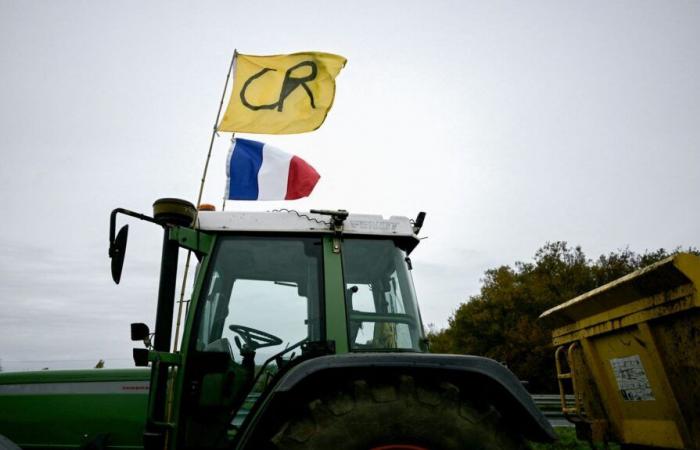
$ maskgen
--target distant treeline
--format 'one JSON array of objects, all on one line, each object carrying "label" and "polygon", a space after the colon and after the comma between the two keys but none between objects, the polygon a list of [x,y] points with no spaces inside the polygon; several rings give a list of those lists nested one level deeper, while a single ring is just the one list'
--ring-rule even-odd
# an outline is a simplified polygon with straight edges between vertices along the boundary
[{"label": "distant treeline", "polygon": [[699,254],[696,248],[678,249],[669,252],[663,248],[638,254],[628,249],[616,251],[593,260],[588,259],[580,247],[571,248],[566,242],[553,242],[545,245],[535,253],[533,262],[515,262],[513,266],[503,266],[487,270],[484,275],[480,292],[461,304],[448,322],[449,326],[441,331],[429,326],[429,335],[432,352],[481,355],[503,362],[521,379],[529,382],[528,388],[534,393],[553,393],[557,391],[551,335],[552,330],[538,319],[539,315],[546,310],[643,267],[682,251]]}]

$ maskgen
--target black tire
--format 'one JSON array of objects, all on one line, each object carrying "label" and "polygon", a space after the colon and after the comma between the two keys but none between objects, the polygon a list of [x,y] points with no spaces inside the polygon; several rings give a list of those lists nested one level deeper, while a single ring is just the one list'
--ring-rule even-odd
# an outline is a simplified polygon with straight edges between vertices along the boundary
[{"label": "black tire", "polygon": [[407,448],[431,450],[456,450],[471,449],[488,450],[525,448],[522,438],[507,432],[500,421],[500,414],[492,407],[477,408],[463,399],[457,386],[445,382],[428,385],[418,381],[410,376],[401,376],[394,382],[369,382],[365,380],[355,380],[342,390],[322,395],[285,423],[271,440],[274,447],[280,450],[367,450],[403,445]]}]

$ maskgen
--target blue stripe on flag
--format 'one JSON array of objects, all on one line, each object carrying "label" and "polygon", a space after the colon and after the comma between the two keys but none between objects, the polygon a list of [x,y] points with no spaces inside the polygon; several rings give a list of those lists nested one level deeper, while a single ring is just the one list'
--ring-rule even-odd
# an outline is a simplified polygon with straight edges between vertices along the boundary
[{"label": "blue stripe on flag", "polygon": [[234,148],[230,159],[229,174],[229,192],[228,199],[235,200],[257,200],[259,191],[258,182],[258,173],[262,165],[263,157],[262,152],[264,144],[261,142],[251,140],[236,138]]}]

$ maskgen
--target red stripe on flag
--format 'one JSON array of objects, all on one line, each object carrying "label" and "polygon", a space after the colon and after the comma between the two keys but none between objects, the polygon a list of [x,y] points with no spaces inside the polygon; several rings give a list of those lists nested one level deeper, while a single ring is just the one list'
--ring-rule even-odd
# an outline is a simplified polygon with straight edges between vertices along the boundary
[{"label": "red stripe on flag", "polygon": [[314,188],[320,177],[316,170],[302,159],[294,155],[290,161],[287,190],[285,200],[293,200],[308,196]]}]

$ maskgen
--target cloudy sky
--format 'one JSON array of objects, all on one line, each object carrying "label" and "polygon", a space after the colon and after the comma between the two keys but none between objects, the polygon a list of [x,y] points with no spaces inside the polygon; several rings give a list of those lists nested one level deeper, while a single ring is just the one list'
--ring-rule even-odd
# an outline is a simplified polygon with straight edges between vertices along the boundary
[{"label": "cloudy sky", "polygon": [[[195,200],[211,130],[232,50],[259,55],[314,50],[339,53],[349,60],[339,77],[335,107],[320,130],[302,135],[257,137],[307,159],[323,176],[311,198],[290,203],[229,203],[227,210],[266,210],[280,207],[348,209],[352,212],[414,216],[421,209],[428,212],[423,241],[414,254],[414,276],[425,322],[443,326],[458,304],[477,292],[484,269],[529,258],[545,241],[562,240],[581,245],[590,257],[628,246],[635,251],[699,244],[700,207],[700,1],[563,1],[163,2],[0,1],[0,190],[3,198],[0,225],[0,360],[5,369],[91,366],[102,357],[113,367],[131,365],[128,323],[141,320],[153,325],[159,268],[160,229],[134,222],[121,286],[111,283],[107,254],[108,212],[118,206],[149,213],[153,200],[167,195]],[[220,204],[223,193],[228,135],[216,140],[204,200]]]}]

